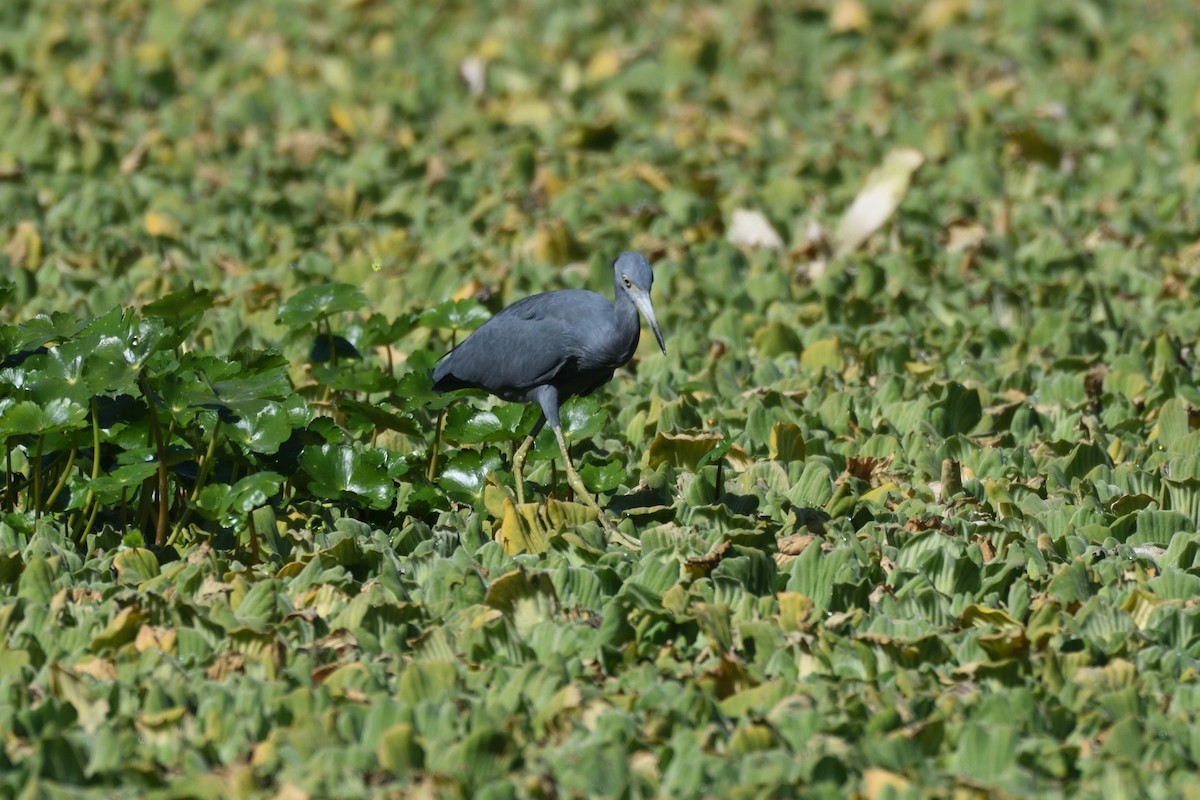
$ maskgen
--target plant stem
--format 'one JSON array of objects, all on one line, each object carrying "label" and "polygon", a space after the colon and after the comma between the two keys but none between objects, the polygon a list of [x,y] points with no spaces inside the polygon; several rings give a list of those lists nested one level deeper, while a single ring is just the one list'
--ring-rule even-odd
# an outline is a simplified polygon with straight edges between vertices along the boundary
[{"label": "plant stem", "polygon": [[256,565],[260,563],[260,555],[257,530],[255,525],[253,511],[247,512],[248,532],[251,548],[252,564]]},{"label": "plant stem", "polygon": [[41,481],[42,457],[45,438],[44,435],[39,435],[33,464],[32,475],[32,504],[34,511],[34,521],[36,523],[40,516],[41,510]]},{"label": "plant stem", "polygon": [[437,420],[435,426],[435,439],[433,447],[430,454],[430,458],[427,473],[427,480],[433,482],[436,475],[436,465],[442,438],[442,429],[446,413],[444,408],[439,410]]},{"label": "plant stem", "polygon": [[167,541],[166,545],[173,545],[189,520],[192,512],[191,504],[196,501],[211,471],[211,466],[214,460],[216,446],[220,432],[221,422],[219,415],[214,425],[208,446],[198,471],[196,483],[188,498],[189,502],[175,524]]},{"label": "plant stem", "polygon": [[48,508],[52,506],[64,487],[74,463],[77,453],[77,445],[73,434],[71,448],[66,465],[63,468],[57,482],[45,503]]},{"label": "plant stem", "polygon": [[12,454],[11,437],[5,439],[5,450],[7,502],[7,510],[11,512],[15,509],[16,483],[12,469]]},{"label": "plant stem", "polygon": [[169,502],[167,463],[162,431],[147,380],[144,371],[139,377],[139,383],[150,414],[150,425],[158,460],[157,466],[158,480],[157,490],[158,500],[158,510],[155,528],[155,545],[160,548],[165,544]]},{"label": "plant stem", "polygon": [[[92,482],[98,479],[100,466],[100,434],[96,402],[95,396],[90,401],[92,419],[93,449],[91,477]],[[93,507],[95,496],[90,484],[79,518],[81,522],[87,517],[85,526],[77,538],[77,542],[82,543],[90,532],[96,516],[97,505]]]}]

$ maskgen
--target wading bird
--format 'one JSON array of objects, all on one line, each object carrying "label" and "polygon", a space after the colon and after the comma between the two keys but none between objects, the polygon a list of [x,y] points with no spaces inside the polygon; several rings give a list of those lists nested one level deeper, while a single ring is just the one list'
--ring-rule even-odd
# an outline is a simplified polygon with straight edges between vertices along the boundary
[{"label": "wading bird", "polygon": [[572,464],[560,423],[559,408],[568,397],[588,395],[612,379],[615,370],[630,361],[640,339],[639,311],[646,319],[663,353],[667,352],[651,301],[652,269],[643,254],[626,251],[613,262],[615,302],[588,290],[557,290],[529,296],[503,309],[442,358],[433,372],[433,389],[439,393],[463,388],[480,389],[510,402],[536,402],[543,412],[531,432],[515,453],[512,462],[518,503],[524,503],[523,467],[526,456],[542,426],[549,422],[559,444],[570,486],[597,514],[608,535],[624,540],[587,490]]}]

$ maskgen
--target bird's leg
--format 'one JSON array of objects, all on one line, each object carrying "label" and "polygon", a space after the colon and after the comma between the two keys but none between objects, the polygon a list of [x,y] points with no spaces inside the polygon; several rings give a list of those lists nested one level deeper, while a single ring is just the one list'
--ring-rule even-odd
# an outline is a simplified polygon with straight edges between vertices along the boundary
[{"label": "bird's leg", "polygon": [[596,512],[600,522],[610,541],[635,549],[639,548],[640,544],[619,531],[594,499],[573,467],[565,440],[560,427],[555,425],[554,430],[563,458],[568,482],[577,497]]},{"label": "bird's leg", "polygon": [[526,456],[534,441],[534,437],[531,435],[526,437],[522,444],[518,447],[514,454],[512,461],[512,465],[515,483],[516,496],[518,505],[523,504],[524,500],[523,468]]},{"label": "bird's leg", "polygon": [[512,461],[517,501],[518,505],[524,504],[523,468],[528,453],[546,422],[544,413],[529,434],[515,452]]}]

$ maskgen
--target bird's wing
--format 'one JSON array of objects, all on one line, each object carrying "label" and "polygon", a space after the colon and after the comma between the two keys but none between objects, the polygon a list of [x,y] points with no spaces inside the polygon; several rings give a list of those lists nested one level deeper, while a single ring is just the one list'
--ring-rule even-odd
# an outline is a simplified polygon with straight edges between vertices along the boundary
[{"label": "bird's wing", "polygon": [[607,304],[601,296],[588,292],[554,292],[528,297],[504,309],[472,334],[440,363],[434,375],[436,388],[441,391],[457,388],[479,388],[502,397],[516,397],[536,386],[550,382],[567,365],[579,358],[581,349],[580,330],[599,308],[587,294]]}]

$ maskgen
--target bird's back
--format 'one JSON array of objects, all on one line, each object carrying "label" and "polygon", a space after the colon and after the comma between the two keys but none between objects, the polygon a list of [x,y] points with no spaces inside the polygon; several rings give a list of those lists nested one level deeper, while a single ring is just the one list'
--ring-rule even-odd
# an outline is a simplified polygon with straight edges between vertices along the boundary
[{"label": "bird's back", "polygon": [[613,327],[613,304],[601,295],[587,290],[560,290],[530,296],[508,306],[483,325],[439,362],[433,373],[435,392],[477,387],[507,400],[523,401],[535,386],[555,384],[563,396],[588,393],[608,380],[619,363],[610,363],[614,358],[603,350],[612,344],[606,339]]}]

